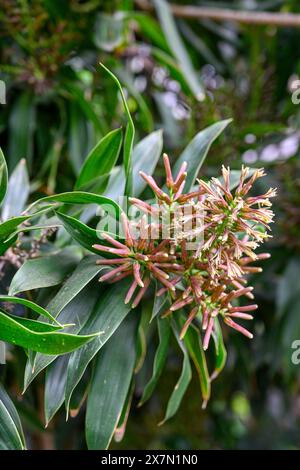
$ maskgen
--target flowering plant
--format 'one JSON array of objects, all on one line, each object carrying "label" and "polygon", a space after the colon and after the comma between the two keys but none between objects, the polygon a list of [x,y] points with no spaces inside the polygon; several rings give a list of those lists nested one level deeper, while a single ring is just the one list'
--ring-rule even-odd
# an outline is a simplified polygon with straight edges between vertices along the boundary
[{"label": "flowering plant", "polygon": [[[262,272],[260,267],[250,265],[255,261],[270,258],[268,253],[256,254],[254,250],[266,239],[270,236],[267,232],[274,215],[270,208],[270,198],[276,195],[275,189],[269,189],[265,194],[253,197],[248,194],[255,181],[265,175],[263,170],[255,170],[251,176],[249,168],[243,168],[235,192],[230,189],[230,169],[222,168],[223,182],[213,177],[210,183],[200,180],[195,190],[187,194],[183,194],[186,177],[187,163],[183,162],[175,179],[173,177],[168,156],[163,154],[166,177],[166,192],[159,188],[154,179],[141,171],[140,175],[152,189],[156,197],[157,205],[151,205],[137,198],[131,198],[130,202],[140,208],[145,214],[135,222],[129,221],[125,213],[121,214],[125,238],[123,244],[106,233],[101,234],[110,246],[96,244],[92,246],[100,252],[113,254],[117,258],[98,260],[96,264],[114,267],[99,278],[114,284],[127,277],[133,278],[125,298],[125,304],[130,302],[135,292],[139,289],[132,303],[132,308],[137,307],[148,290],[152,279],[156,281],[159,287],[156,293],[157,297],[167,294],[169,305],[162,314],[162,318],[170,316],[176,312],[188,308],[187,316],[181,329],[179,340],[183,339],[193,321],[199,324],[204,332],[203,351],[207,351],[211,337],[215,331],[217,319],[221,317],[226,324],[249,338],[254,336],[234,319],[252,320],[253,316],[248,313],[258,308],[257,304],[239,305],[238,302],[243,295],[250,300],[254,299],[251,286],[247,286],[247,274]],[[147,219],[149,215],[156,221],[148,223]],[[199,234],[203,235],[201,240],[195,245],[195,240],[199,239]],[[165,226],[166,212],[168,217],[167,227]],[[193,250],[188,249],[192,241]],[[210,377],[215,378],[217,371]]]},{"label": "flowering plant", "polygon": [[[86,435],[88,447],[92,449],[108,448],[113,435],[117,441],[123,437],[130,408],[135,397],[142,405],[150,398],[158,382],[172,348],[171,337],[175,339],[183,355],[182,371],[169,400],[163,422],[176,414],[192,376],[191,358],[199,378],[204,407],[210,398],[212,380],[216,378],[225,365],[226,352],[219,320],[251,339],[252,334],[239,322],[252,319],[251,312],[258,308],[253,302],[244,304],[242,298],[253,300],[252,287],[248,287],[248,276],[260,272],[261,268],[253,263],[268,258],[268,254],[260,251],[260,246],[269,236],[269,226],[273,218],[270,200],[276,193],[272,188],[262,195],[249,195],[254,183],[265,174],[262,169],[231,171],[223,166],[221,179],[197,180],[201,166],[212,143],[228,125],[229,121],[218,122],[198,133],[175,163],[173,169],[167,155],[162,156],[167,179],[161,188],[152,176],[159,161],[163,145],[161,132],[155,131],[134,146],[134,127],[122,89],[116,77],[108,72],[119,88],[127,117],[126,132],[117,129],[104,136],[84,161],[73,191],[43,197],[24,207],[30,189],[24,161],[20,163],[8,180],[4,156],[0,153],[2,216],[0,227],[1,269],[10,291],[0,294],[0,340],[29,350],[24,381],[25,390],[43,370],[47,368],[44,404],[47,425],[65,402],[67,416],[75,417],[86,405]],[[8,411],[6,447],[24,448],[25,441],[11,402]],[[156,345],[154,325],[158,330],[158,344],[153,363],[147,354],[147,344]],[[140,397],[135,388],[136,379],[141,380],[143,392]],[[6,392],[0,388],[0,402],[8,403]],[[123,166],[116,165],[123,143]],[[207,354],[211,354],[214,366],[208,366]],[[128,198],[130,208],[125,210],[124,197]],[[93,375],[89,374],[89,364],[93,364]],[[98,207],[104,212],[99,219]],[[18,197],[19,187],[24,192]]]}]

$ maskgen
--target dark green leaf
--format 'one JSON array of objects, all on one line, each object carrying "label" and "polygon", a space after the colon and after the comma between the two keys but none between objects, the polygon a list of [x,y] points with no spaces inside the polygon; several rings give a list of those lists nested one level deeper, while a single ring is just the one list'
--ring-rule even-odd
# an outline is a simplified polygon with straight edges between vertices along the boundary
[{"label": "dark green leaf", "polygon": [[125,320],[98,355],[91,387],[88,398],[86,420],[86,436],[88,448],[92,450],[96,450],[107,449],[113,436],[125,403],[132,377],[136,356],[135,346],[136,328],[136,319],[132,317]]},{"label": "dark green leaf", "polygon": [[7,342],[29,349],[51,355],[58,354],[64,354],[74,350],[94,339],[98,336],[98,333],[87,335],[77,335],[62,333],[54,331],[52,326],[47,324],[49,331],[47,332],[37,332],[26,327],[12,317],[0,312],[0,339]]},{"label": "dark green leaf", "polygon": [[108,175],[118,159],[122,143],[122,129],[117,129],[104,136],[100,141],[90,152],[83,165],[75,185],[75,189],[80,190],[82,189],[92,191],[98,193],[100,189],[104,190],[103,183],[99,185],[99,176]]},{"label": "dark green leaf", "polygon": [[9,295],[13,295],[25,291],[45,287],[53,286],[61,283],[64,279],[75,267],[79,260],[79,258],[73,250],[69,248],[67,248],[57,253],[52,255],[34,259],[27,260],[16,273],[12,280],[9,291]]},{"label": "dark green leaf", "polygon": [[231,121],[229,118],[228,120],[220,121],[206,128],[198,133],[187,146],[174,165],[174,175],[179,171],[180,167],[185,160],[188,164],[187,175],[185,187],[185,192],[190,191],[197,177],[201,167],[206,157],[211,145],[214,141],[223,131]]},{"label": "dark green leaf", "polygon": [[[104,268],[97,266],[93,261],[93,256],[83,259],[74,272],[68,279],[56,295],[50,302],[47,307],[54,317],[58,317],[61,323],[66,324],[75,323],[68,328],[68,332],[77,333],[81,330],[83,326],[89,317],[97,299],[101,293],[101,287],[97,288],[97,281],[93,279],[99,271]],[[33,379],[46,367],[55,360],[56,356],[45,355],[37,353],[33,361],[27,363],[25,373],[24,384],[25,390]]]},{"label": "dark green leaf", "polygon": [[133,144],[134,140],[135,130],[131,115],[124,95],[122,87],[119,81],[115,75],[102,64],[100,64],[103,69],[108,73],[116,84],[120,93],[128,122],[126,128],[124,142],[124,156],[123,154],[124,161],[124,165],[126,178],[125,193],[128,196],[130,196],[132,192],[132,183],[133,185],[132,176],[132,152]]},{"label": "dark green leaf", "polygon": [[117,290],[114,285],[106,288],[94,309],[84,328],[79,332],[82,334],[89,334],[90,331],[101,331],[102,333],[96,340],[91,343],[90,347],[85,347],[79,350],[76,354],[72,354],[69,364],[66,391],[66,407],[68,411],[70,398],[73,391],[83,375],[84,372],[89,363],[106,342],[113,334],[130,311],[130,307],[123,302],[129,287],[128,281],[119,281]]},{"label": "dark green leaf", "polygon": [[162,424],[169,419],[173,417],[176,413],[180,405],[184,395],[191,380],[192,376],[192,372],[188,353],[184,344],[179,338],[179,335],[175,327],[173,327],[174,334],[181,350],[182,350],[184,358],[183,360],[182,371],[178,381],[175,386],[170,398],[168,402],[167,408],[165,416],[163,420],[160,424]]},{"label": "dark green leaf", "polygon": [[134,148],[132,156],[133,168],[133,196],[138,197],[142,192],[146,186],[146,183],[143,178],[139,175],[139,171],[144,171],[147,175],[152,175],[156,167],[158,161],[161,155],[162,150],[163,146],[163,141],[162,130],[157,131],[153,132],[139,142]]},{"label": "dark green leaf", "polygon": [[11,303],[16,304],[20,304],[34,311],[40,315],[45,317],[56,323],[60,326],[61,326],[56,320],[47,310],[33,302],[23,298],[11,296],[0,295],[0,302]]},{"label": "dark green leaf", "polygon": [[220,373],[223,369],[226,363],[227,355],[227,351],[226,351],[223,339],[222,331],[219,322],[217,318],[215,318],[213,337],[215,344],[216,355],[215,366],[214,370],[211,376],[210,380],[214,380]]},{"label": "dark green leaf", "polygon": [[69,359],[69,355],[64,355],[57,358],[55,362],[50,365],[47,369],[46,373],[45,388],[45,411],[46,427],[48,424],[64,402],[65,387],[67,374],[66,373]]},{"label": "dark green leaf", "polygon": [[20,420],[17,412],[14,405],[1,384],[0,385],[0,450],[25,450],[25,441]]},{"label": "dark green leaf", "polygon": [[17,165],[21,158],[25,158],[28,162],[29,167],[31,167],[31,163],[33,151],[33,134],[36,123],[35,122],[35,106],[33,100],[33,95],[26,91],[25,93],[19,94],[17,99],[13,104],[9,118],[9,149],[8,156],[9,154],[8,162],[10,171]]},{"label": "dark green leaf", "polygon": [[8,175],[6,162],[2,151],[0,147],[0,205],[1,205],[6,193],[8,181]]},{"label": "dark green leaf", "polygon": [[104,196],[99,195],[81,191],[74,191],[72,192],[68,192],[42,198],[36,201],[27,208],[27,212],[32,211],[33,208],[35,208],[41,204],[48,203],[53,203],[55,207],[56,203],[63,204],[97,204],[100,206],[117,219],[119,219],[121,213],[121,209],[118,204],[111,199]]},{"label": "dark green leaf", "polygon": [[5,198],[3,202],[2,211],[2,219],[5,220],[15,216],[19,216],[22,212],[24,208],[29,195],[30,188],[28,175],[26,166],[26,162],[23,158],[14,170],[8,181],[8,186]]},{"label": "dark green leaf", "polygon": [[140,406],[146,402],[151,396],[153,392],[157,385],[159,379],[163,370],[167,357],[171,329],[169,319],[164,319],[158,318],[157,320],[159,336],[159,345],[155,354],[152,377],[145,387],[142,398],[141,399],[139,405]]},{"label": "dark green leaf", "polygon": [[99,244],[100,240],[96,230],[88,226],[74,217],[68,216],[62,213],[56,212],[57,216],[61,221],[63,226],[72,238],[78,242],[82,246],[86,249],[90,251],[95,253],[99,253],[99,251],[93,248],[93,244]]},{"label": "dark green leaf", "polygon": [[[211,387],[210,383],[210,379],[207,367],[206,358],[203,350],[200,333],[198,329],[194,325],[190,325],[185,335],[184,340],[197,371],[200,383],[203,401],[203,408],[205,408],[208,401],[210,397]],[[182,321],[181,326],[185,323]]]},{"label": "dark green leaf", "polygon": [[0,225],[0,239],[4,241],[11,235],[12,235],[19,226],[21,224],[25,221],[29,219],[29,216],[18,216],[20,217],[15,217],[6,221],[1,224]]}]

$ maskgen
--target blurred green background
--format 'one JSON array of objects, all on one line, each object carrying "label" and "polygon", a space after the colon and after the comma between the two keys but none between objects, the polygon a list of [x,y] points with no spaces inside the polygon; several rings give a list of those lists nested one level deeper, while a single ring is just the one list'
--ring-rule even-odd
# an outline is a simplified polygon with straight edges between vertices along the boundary
[{"label": "blurred green background", "polygon": [[[299,87],[300,65],[300,27],[284,27],[271,24],[262,25],[175,16],[172,26],[164,21],[163,2],[156,2],[156,9],[150,8],[152,2],[124,0],[0,0],[0,78],[6,85],[6,104],[0,104],[0,141],[11,172],[22,158],[26,158],[31,178],[31,191],[46,195],[71,189],[82,163],[91,148],[111,129],[123,125],[124,115],[117,89],[108,76],[99,70],[98,63],[102,62],[118,76],[124,87],[136,128],[137,140],[156,129],[163,129],[165,150],[174,160],[198,131],[219,119],[234,118],[230,128],[213,146],[202,172],[202,176],[218,175],[222,163],[238,170],[243,163],[253,167],[265,167],[268,175],[266,184],[280,189],[275,204],[276,221],[268,248],[273,257],[264,264],[264,272],[253,279],[258,307],[254,323],[255,339],[251,342],[227,332],[228,361],[224,371],[214,384],[212,398],[206,410],[202,410],[198,387],[193,383],[176,417],[162,427],[157,427],[180,368],[176,353],[170,356],[167,373],[161,378],[158,390],[148,404],[140,408],[133,406],[123,442],[112,444],[115,449],[261,449],[300,449],[300,366],[291,362],[293,340],[300,339],[300,175],[299,171],[300,119],[300,104],[293,103],[292,97]],[[177,1],[176,5],[196,5],[250,12],[300,13],[300,4],[295,0]],[[64,411],[54,419],[58,433],[52,435],[53,424],[32,446],[41,447],[54,440],[58,448],[84,448],[84,412],[65,425]],[[42,417],[32,409],[31,397],[26,397],[17,406],[29,429],[38,436],[42,433]],[[21,356],[13,365],[19,381],[10,383],[12,392],[20,391],[23,362]],[[138,392],[134,399],[135,406],[139,400]]]}]

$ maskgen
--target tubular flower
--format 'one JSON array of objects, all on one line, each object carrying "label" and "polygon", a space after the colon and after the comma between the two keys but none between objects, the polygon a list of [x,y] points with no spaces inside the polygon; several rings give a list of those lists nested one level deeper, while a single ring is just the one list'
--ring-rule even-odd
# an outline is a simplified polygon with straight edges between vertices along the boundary
[{"label": "tubular flower", "polygon": [[[186,194],[183,193],[187,174],[187,165],[184,161],[175,179],[172,173],[168,156],[165,153],[163,157],[166,175],[165,189],[161,189],[152,177],[140,171],[141,175],[154,192],[157,204],[149,204],[136,198],[131,198],[130,202],[141,210],[144,214],[135,224],[122,215],[124,234],[124,242],[117,241],[107,234],[102,235],[111,246],[93,245],[100,251],[116,255],[115,259],[99,260],[99,264],[113,266],[112,270],[102,276],[100,281],[116,282],[126,276],[132,276],[133,280],[125,299],[126,304],[130,301],[138,288],[140,288],[131,306],[136,307],[146,292],[153,277],[160,285],[156,295],[170,295],[170,306],[163,316],[173,315],[179,310],[187,312],[187,317],[181,332],[182,339],[193,320],[200,325],[203,331],[203,349],[207,349],[215,327],[216,318],[222,318],[224,323],[251,339],[253,335],[236,320],[251,320],[253,311],[257,309],[257,305],[252,302],[248,305],[239,306],[240,299],[244,297],[253,301],[253,288],[247,285],[249,274],[261,272],[261,267],[250,265],[255,261],[267,259],[270,255],[266,253],[255,254],[255,250],[269,237],[270,224],[273,220],[270,199],[277,193],[273,188],[260,196],[249,196],[249,192],[256,180],[266,175],[262,169],[256,170],[251,174],[249,168],[242,168],[239,181],[234,191],[232,188],[229,168],[222,167],[222,181],[213,177],[208,183],[200,179],[195,190]],[[134,237],[134,227],[138,233]],[[148,224],[148,217],[153,218]]]},{"label": "tubular flower", "polygon": [[184,269],[176,263],[176,256],[170,254],[168,248],[168,240],[156,242],[150,237],[157,229],[156,224],[147,224],[145,216],[143,217],[138,225],[138,236],[136,236],[136,228],[133,223],[129,221],[126,215],[123,212],[121,217],[125,238],[123,244],[106,233],[102,234],[103,238],[113,246],[108,246],[96,244],[92,247],[102,252],[113,254],[117,258],[109,259],[101,259],[96,262],[104,266],[112,266],[112,269],[100,277],[100,282],[107,281],[111,283],[117,282],[125,277],[132,276],[133,280],[125,299],[125,303],[129,303],[139,287],[140,289],[132,304],[133,308],[137,306],[149,287],[151,278],[155,278],[170,291],[175,291],[175,285],[169,281],[173,272],[179,272]]}]

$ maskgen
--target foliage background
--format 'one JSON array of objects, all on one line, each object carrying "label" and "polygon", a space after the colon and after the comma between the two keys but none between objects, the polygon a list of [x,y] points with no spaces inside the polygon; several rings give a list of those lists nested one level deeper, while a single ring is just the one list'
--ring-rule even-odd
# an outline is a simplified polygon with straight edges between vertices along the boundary
[{"label": "foliage background", "polygon": [[[241,25],[236,23],[177,19],[178,31],[191,59],[194,73],[204,86],[208,98],[198,102],[193,92],[190,69],[184,63],[180,68],[168,35],[155,12],[143,11],[140,1],[50,1],[1,0],[0,77],[7,86],[6,105],[0,105],[0,140],[11,172],[22,158],[26,158],[30,176],[32,194],[47,195],[71,189],[85,157],[102,135],[126,122],[117,90],[107,75],[99,71],[97,64],[101,61],[118,75],[127,92],[128,103],[135,123],[137,140],[154,130],[162,128],[164,132],[164,148],[174,160],[197,131],[219,119],[234,118],[231,127],[214,145],[202,171],[203,176],[218,174],[222,163],[238,170],[243,162],[255,167],[265,166],[271,186],[279,187],[279,196],[275,202],[276,222],[273,238],[268,247],[273,259],[264,264],[264,273],[255,278],[255,290],[259,309],[254,322],[255,339],[251,342],[232,334],[227,338],[228,352],[227,366],[214,385],[212,398],[207,409],[203,412],[197,385],[193,382],[177,416],[162,427],[157,426],[180,367],[175,353],[170,356],[167,372],[160,381],[158,390],[146,406],[137,409],[138,390],[123,442],[111,446],[120,449],[179,449],[300,448],[299,366],[291,364],[292,342],[300,337],[299,275],[300,271],[299,242],[300,229],[299,146],[299,106],[291,102],[292,85],[300,72],[298,49],[300,29],[272,26]],[[16,404],[31,438],[31,447],[84,448],[84,413],[66,423],[62,411],[45,432],[43,425],[42,406],[43,380],[39,380],[33,396],[26,396]],[[203,5],[254,11],[300,12],[300,6],[295,0],[233,1],[198,2]],[[17,356],[4,371],[6,385],[16,398],[21,388],[24,357],[17,351]],[[178,0],[177,4],[198,3]],[[160,165],[156,176],[162,175]]]}]

